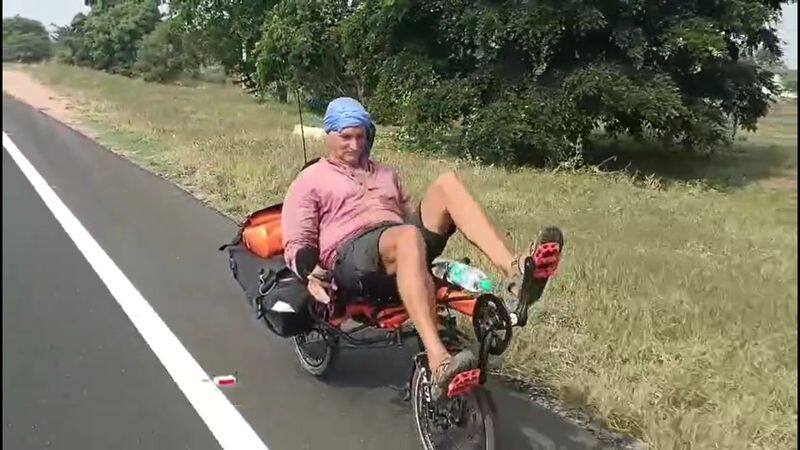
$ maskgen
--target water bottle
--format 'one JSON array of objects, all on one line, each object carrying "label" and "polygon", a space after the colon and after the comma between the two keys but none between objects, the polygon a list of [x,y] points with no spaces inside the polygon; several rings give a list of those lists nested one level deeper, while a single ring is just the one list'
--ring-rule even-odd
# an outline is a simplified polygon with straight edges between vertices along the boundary
[{"label": "water bottle", "polygon": [[438,258],[433,262],[432,271],[433,275],[438,278],[445,279],[449,282],[471,292],[491,292],[493,289],[493,284],[486,274],[480,270],[458,261],[448,259]]}]

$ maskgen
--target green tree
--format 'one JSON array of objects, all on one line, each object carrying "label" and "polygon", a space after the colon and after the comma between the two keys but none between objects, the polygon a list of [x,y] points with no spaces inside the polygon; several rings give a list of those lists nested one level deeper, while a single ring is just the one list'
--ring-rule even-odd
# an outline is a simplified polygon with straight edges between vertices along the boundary
[{"label": "green tree", "polygon": [[95,8],[87,15],[77,14],[68,27],[58,29],[56,38],[59,45],[59,58],[64,61],[114,73],[130,75],[141,43],[144,37],[153,31],[160,20],[160,13],[154,1],[131,0],[116,3],[111,6]]},{"label": "green tree", "polygon": [[54,25],[55,29],[52,35],[54,43],[54,53],[56,58],[61,62],[71,64],[76,64],[83,63],[88,66],[88,55],[83,38],[83,25],[87,17],[82,13],[77,13],[73,18],[69,25],[59,26]]},{"label": "green tree", "polygon": [[346,95],[359,96],[353,78],[348,75],[335,32],[335,27],[339,19],[345,16],[348,10],[346,1],[338,0],[284,0],[272,9],[265,19],[261,36],[256,48],[256,84],[261,91],[274,91],[282,101],[286,101],[287,89],[296,90],[302,87],[305,94],[311,101]]},{"label": "green tree", "polygon": [[90,13],[84,25],[84,37],[90,60],[93,68],[119,74],[130,75],[135,61],[138,48],[144,37],[153,31],[160,20],[160,14],[154,2],[146,1],[128,1],[118,3],[111,7]]},{"label": "green tree", "polygon": [[777,60],[781,53],[775,28],[784,2],[776,0],[718,0],[711,2],[676,0],[585,0],[555,1],[490,0],[478,2],[462,0],[384,0],[174,0],[170,7],[183,32],[200,44],[204,58],[222,64],[228,73],[240,74],[245,85],[286,99],[288,91],[300,87],[311,104],[321,105],[335,95],[351,95],[364,101],[379,120],[402,125],[409,145],[477,156],[489,162],[542,164],[582,158],[594,132],[654,139],[696,151],[710,151],[729,141],[732,127],[754,128],[779,88],[773,80],[773,67],[757,59]]},{"label": "green tree", "polygon": [[781,73],[788,70],[785,64],[781,58],[781,55],[772,53],[766,48],[758,48],[751,56],[743,58],[747,61],[758,65],[775,73]]},{"label": "green tree", "polygon": [[206,62],[221,64],[228,75],[239,75],[243,83],[250,88],[255,88],[256,63],[254,54],[256,45],[261,35],[261,27],[265,17],[278,0],[171,0],[170,11],[184,33],[188,35],[201,51],[200,55]]},{"label": "green tree", "polygon": [[168,20],[157,25],[153,32],[145,36],[137,53],[137,58],[133,68],[134,73],[141,76],[147,81],[153,81],[162,82],[170,80],[184,73],[195,71],[198,67],[198,58],[195,53],[196,49],[185,35],[178,29],[174,20]]},{"label": "green tree", "polygon": [[591,131],[601,129],[612,135],[623,134],[654,138],[696,150],[709,150],[726,141],[733,122],[751,130],[765,113],[776,87],[769,69],[747,61],[759,48],[778,58],[781,52],[775,30],[782,1],[720,0],[716,2],[589,0],[527,2],[517,1],[478,2],[434,0],[424,2],[406,1],[358,2],[354,12],[336,25],[342,56],[347,66],[364,74],[364,97],[378,116],[405,125],[412,144],[438,147],[459,153],[470,152],[486,160],[508,163],[553,162],[583,154]]},{"label": "green tree", "polygon": [[43,24],[35,20],[24,18],[17,15],[13,17],[3,19],[3,61],[31,62],[38,61],[49,58],[52,51],[52,44],[48,33]]},{"label": "green tree", "polygon": [[83,26],[86,22],[87,16],[82,13],[77,13],[68,25],[61,26],[57,26],[53,34],[55,56],[58,61],[64,63],[85,66],[90,65],[88,56],[87,43],[84,37],[84,31]]}]

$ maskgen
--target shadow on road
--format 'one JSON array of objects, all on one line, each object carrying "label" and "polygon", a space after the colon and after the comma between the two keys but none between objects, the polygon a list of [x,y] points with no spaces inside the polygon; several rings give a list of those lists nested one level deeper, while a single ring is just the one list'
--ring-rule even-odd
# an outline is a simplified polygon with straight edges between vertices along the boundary
[{"label": "shadow on road", "polygon": [[[497,443],[499,449],[533,449],[540,450],[595,449],[614,448],[603,444],[590,432],[566,420],[557,414],[529,400],[525,394],[508,388],[500,380],[490,379],[487,384],[496,408],[496,419]],[[403,390],[410,376],[412,358],[415,352],[415,346],[410,343],[402,347],[394,347],[378,349],[343,349],[335,363],[336,365],[328,377],[327,383],[333,388],[379,388],[388,387],[398,392],[390,402],[396,406],[403,405],[410,414],[410,404],[402,400]]]}]

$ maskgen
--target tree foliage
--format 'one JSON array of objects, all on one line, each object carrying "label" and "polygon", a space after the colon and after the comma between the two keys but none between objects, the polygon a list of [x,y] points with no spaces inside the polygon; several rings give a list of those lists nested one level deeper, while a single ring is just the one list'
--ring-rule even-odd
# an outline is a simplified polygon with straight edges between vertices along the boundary
[{"label": "tree foliage", "polygon": [[173,79],[182,73],[193,73],[201,62],[199,47],[203,43],[195,41],[196,36],[185,32],[184,25],[173,18],[162,19],[155,2],[151,0],[128,0],[93,9],[90,15],[76,14],[69,26],[57,27],[54,33],[57,49],[56,55],[61,61],[125,75],[138,75],[149,81],[165,82]]},{"label": "tree foliage", "polygon": [[399,1],[361,2],[351,14],[337,23],[334,32],[346,67],[363,75],[365,99],[377,116],[405,125],[417,145],[434,146],[459,153],[469,152],[486,160],[515,163],[557,161],[583,152],[592,131],[650,137],[698,150],[711,149],[726,141],[732,122],[751,129],[767,110],[771,95],[776,89],[770,69],[747,61],[748,56],[759,50],[779,58],[781,51],[774,26],[780,16],[781,1],[721,0],[713,2],[669,1],[488,1],[480,2],[435,0],[423,2]]},{"label": "tree foliage", "polygon": [[197,48],[188,36],[178,30],[175,22],[171,20],[159,23],[151,33],[145,36],[137,53],[137,59],[133,66],[133,72],[141,76],[146,81],[164,82],[174,79],[182,74],[188,74],[198,69],[198,61]]},{"label": "tree foliage", "polygon": [[75,64],[88,66],[100,70],[127,75],[131,75],[139,46],[146,35],[152,32],[160,21],[160,13],[154,1],[129,1],[117,3],[110,7],[91,11],[88,15],[79,14],[75,16],[68,30],[64,30],[64,51],[61,55],[62,59]]},{"label": "tree foliage", "polygon": [[80,61],[88,61],[88,52],[84,40],[84,26],[86,19],[86,15],[82,13],[78,13],[73,18],[69,25],[57,27],[54,33],[55,48],[56,48],[55,56],[60,62],[72,64],[76,64]]},{"label": "tree foliage", "polygon": [[[183,63],[169,57],[182,45],[193,42],[203,63],[220,63],[228,74],[238,74],[246,87],[287,100],[287,92],[300,89],[307,103],[321,108],[334,96],[347,95],[361,99],[379,121],[401,125],[406,144],[417,148],[471,155],[485,161],[509,164],[542,164],[581,160],[596,133],[651,139],[697,151],[710,151],[729,141],[732,127],[754,128],[779,89],[772,76],[781,54],[776,28],[784,1],[774,0],[541,0],[534,2],[523,0],[173,0],[170,4],[172,25],[149,37],[139,67],[150,65],[154,80],[178,70]],[[157,16],[144,0],[130,0],[73,22],[66,46],[74,62],[123,73],[130,70],[138,43],[155,25]]]},{"label": "tree foliage", "polygon": [[50,40],[49,35],[43,24],[35,20],[24,18],[18,15],[13,17],[3,19],[3,61],[30,62],[39,61],[49,58],[52,50],[52,44]]},{"label": "tree foliage", "polygon": [[170,11],[177,25],[201,50],[200,55],[206,62],[222,64],[227,74],[239,74],[244,84],[251,88],[255,86],[256,63],[254,54],[257,43],[261,35],[261,27],[266,16],[278,0],[170,0]]},{"label": "tree foliage", "polygon": [[321,99],[351,94],[354,86],[353,79],[346,73],[337,38],[334,34],[338,20],[347,13],[347,5],[345,1],[337,0],[283,0],[271,10],[265,18],[260,39],[256,47],[256,86],[263,91],[275,90],[283,98],[287,89],[296,90],[303,86],[307,95],[315,99]]}]

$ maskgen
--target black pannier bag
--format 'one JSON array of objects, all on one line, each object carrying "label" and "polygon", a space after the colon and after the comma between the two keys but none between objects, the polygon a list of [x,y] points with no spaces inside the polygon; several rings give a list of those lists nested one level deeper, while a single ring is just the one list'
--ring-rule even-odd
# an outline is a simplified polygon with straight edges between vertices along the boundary
[{"label": "black pannier bag", "polygon": [[[282,251],[265,259],[248,249],[248,239],[243,239],[243,235],[248,228],[267,222],[273,223],[272,229],[277,232],[281,227],[275,228],[273,218],[280,215],[283,204],[274,204],[248,215],[240,224],[236,234],[230,242],[221,246],[219,251],[228,250],[230,270],[242,288],[246,298],[257,312],[259,319],[263,318],[268,328],[279,336],[290,337],[310,329],[314,322],[309,311],[309,306],[314,300],[305,285],[293,271],[286,266]],[[306,162],[301,171],[319,161],[319,157]],[[270,251],[277,250],[269,246]]]},{"label": "black pannier bag", "polygon": [[259,319],[263,318],[268,328],[280,337],[290,337],[308,330],[313,323],[307,306],[313,299],[302,280],[285,264],[283,253],[267,258],[263,258],[248,250],[236,236],[232,242],[221,247],[220,250],[228,250],[230,270],[242,289],[246,298],[256,311]]}]

